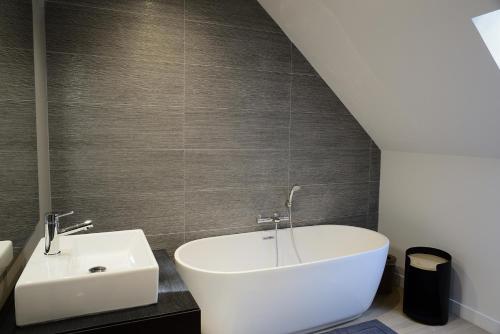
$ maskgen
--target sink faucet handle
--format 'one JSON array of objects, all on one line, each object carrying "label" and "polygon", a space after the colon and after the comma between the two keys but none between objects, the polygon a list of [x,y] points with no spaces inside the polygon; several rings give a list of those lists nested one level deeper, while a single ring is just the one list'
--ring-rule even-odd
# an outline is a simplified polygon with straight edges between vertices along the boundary
[{"label": "sink faucet handle", "polygon": [[92,225],[92,220],[87,220],[81,224],[77,224],[63,229],[60,229],[58,235],[60,236],[73,234],[82,231],[86,231],[94,227],[93,223]]},{"label": "sink faucet handle", "polygon": [[74,211],[72,211],[62,214],[56,214],[56,217],[59,218],[74,214]]}]

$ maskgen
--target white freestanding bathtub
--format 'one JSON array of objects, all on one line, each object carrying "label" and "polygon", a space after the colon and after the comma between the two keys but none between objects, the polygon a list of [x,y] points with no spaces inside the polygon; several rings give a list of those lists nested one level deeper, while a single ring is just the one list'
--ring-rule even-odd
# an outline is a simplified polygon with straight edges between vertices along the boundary
[{"label": "white freestanding bathtub", "polygon": [[274,230],[214,237],[192,241],[181,246],[175,252],[176,267],[201,309],[202,334],[257,334],[300,333],[322,328],[356,318],[369,308],[373,300],[383,272],[390,241],[383,235],[370,230],[348,226],[326,225],[294,228],[296,244],[303,263],[298,263],[291,243],[290,229],[281,229],[278,233],[279,267],[275,266],[275,241],[269,237],[274,236]]}]

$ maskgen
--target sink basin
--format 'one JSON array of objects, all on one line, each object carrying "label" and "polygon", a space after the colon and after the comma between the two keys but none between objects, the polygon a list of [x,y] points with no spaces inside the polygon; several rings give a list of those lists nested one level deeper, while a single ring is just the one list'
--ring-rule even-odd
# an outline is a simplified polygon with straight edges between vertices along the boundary
[{"label": "sink basin", "polygon": [[159,267],[142,230],[127,230],[123,231],[78,235],[60,236],[61,255],[44,256],[44,239],[41,239],[28,262],[15,287],[16,324],[19,326],[120,309],[157,303]]}]

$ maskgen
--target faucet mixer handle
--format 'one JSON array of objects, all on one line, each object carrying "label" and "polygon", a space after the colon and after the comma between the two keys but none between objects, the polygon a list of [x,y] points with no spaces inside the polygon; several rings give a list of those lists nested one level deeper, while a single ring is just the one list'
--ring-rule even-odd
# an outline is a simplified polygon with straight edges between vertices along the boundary
[{"label": "faucet mixer handle", "polygon": [[74,211],[72,211],[62,214],[55,213],[57,214],[55,214],[56,218],[59,218],[74,214]]},{"label": "faucet mixer handle", "polygon": [[58,222],[59,218],[74,214],[74,211],[72,211],[65,213],[61,214],[52,212],[49,212],[45,214],[45,222],[48,224],[52,224]]},{"label": "faucet mixer handle", "polygon": [[82,231],[86,231],[94,227],[93,223],[92,225],[92,220],[86,220],[85,222],[69,227],[62,229],[60,229],[59,234],[60,236],[73,234]]}]

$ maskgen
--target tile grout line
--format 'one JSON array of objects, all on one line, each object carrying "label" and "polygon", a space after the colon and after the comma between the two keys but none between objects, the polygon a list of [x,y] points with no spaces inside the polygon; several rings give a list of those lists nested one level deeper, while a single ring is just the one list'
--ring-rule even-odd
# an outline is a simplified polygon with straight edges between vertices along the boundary
[{"label": "tile grout line", "polygon": [[14,47],[4,46],[0,46],[0,50],[3,51],[3,50],[10,51],[29,51],[33,52],[33,48],[28,48]]},{"label": "tile grout line", "polygon": [[[250,72],[265,73],[273,74],[288,75],[292,75],[293,73],[284,71],[274,70],[258,69],[260,68],[251,67],[247,65],[246,67],[242,66],[219,65],[213,64],[206,64],[192,63],[187,64],[190,66],[204,67],[207,68],[224,69],[242,71]],[[313,76],[308,74],[304,74],[302,75],[311,77]]]},{"label": "tile grout line", "polygon": [[[372,160],[372,139],[370,138],[368,150],[368,178],[368,194],[367,198],[368,198],[366,217],[366,224],[367,228],[370,222],[370,209],[371,195],[372,197],[370,183],[371,178]],[[377,222],[377,228],[376,228],[378,231],[378,224]]]},{"label": "tile grout line", "polygon": [[[182,63],[176,61],[162,60],[151,60],[143,58],[139,56],[112,56],[92,53],[74,52],[57,51],[49,49],[46,51],[47,55],[62,55],[67,56],[88,57],[92,57],[105,59],[110,60],[115,60],[117,59],[124,60],[122,59],[134,61],[138,63],[163,64],[178,65],[182,65]],[[152,55],[147,55],[145,56],[149,57]]]},{"label": "tile grout line", "polygon": [[110,60],[119,59],[129,59],[134,61],[138,63],[159,64],[182,65],[195,66],[200,67],[220,69],[234,70],[252,72],[273,74],[290,75],[295,75],[309,77],[317,77],[313,74],[285,72],[277,70],[270,70],[253,68],[241,66],[233,66],[209,64],[190,63],[186,64],[185,58],[183,63],[178,62],[174,61],[168,61],[146,60],[138,58],[133,56],[125,57],[102,55],[86,53],[70,52],[57,51],[51,50],[47,50],[47,54],[58,55],[74,56],[83,57],[93,57],[106,59]]},{"label": "tile grout line", "polygon": [[60,6],[81,8],[89,10],[90,9],[107,12],[121,13],[126,14],[140,16],[154,17],[161,18],[167,18],[173,16],[171,15],[159,14],[147,13],[143,11],[139,10],[133,10],[119,9],[108,7],[101,7],[93,5],[85,4],[79,4],[74,2],[70,2],[62,0],[46,0],[47,3],[52,3]]},{"label": "tile grout line", "polygon": [[[79,106],[102,107],[128,107],[132,106],[147,107],[163,107],[175,109],[181,109],[184,107],[180,104],[171,104],[173,105],[156,103],[148,104],[139,104],[127,102],[128,103],[118,103],[106,101],[107,102],[98,102],[96,103],[80,101],[74,102],[76,101],[66,101],[62,99],[57,98],[55,99],[48,100],[48,104],[68,105],[75,106]],[[201,108],[203,107],[198,107]]]},{"label": "tile grout line", "polygon": [[[283,189],[287,186],[275,185],[269,186],[240,187],[205,188],[189,190],[185,192],[208,192],[241,191],[255,190],[256,191],[263,191],[271,189]],[[338,183],[333,182],[329,183],[315,183],[301,184],[302,187],[321,187],[332,186],[365,185],[367,182],[346,182]],[[140,197],[151,196],[161,194],[184,193],[183,188],[178,190],[161,191],[155,192],[142,193],[139,195],[135,194],[131,195],[124,195],[120,193],[116,192],[112,193],[114,195],[119,195],[124,197],[128,197],[130,196],[135,197],[139,196]],[[75,198],[103,198],[108,195],[95,195],[91,194],[83,195],[77,195],[82,193],[78,192],[76,193],[66,193],[62,195],[57,195],[52,198],[62,199],[68,196]]]},{"label": "tile grout line", "polygon": [[279,31],[275,31],[264,29],[256,29],[251,27],[228,24],[217,22],[212,22],[203,20],[195,19],[186,19],[186,21],[191,22],[197,23],[198,24],[213,25],[227,28],[231,28],[236,29],[245,30],[253,32],[258,32],[272,34],[287,37],[281,30]]},{"label": "tile grout line", "polygon": [[368,182],[372,181],[371,180],[371,177],[372,161],[371,162],[372,154],[372,145],[371,141],[372,141],[370,138],[368,150],[369,154],[368,159],[369,163],[368,178]]},{"label": "tile grout line", "polygon": [[[244,152],[288,152],[288,148],[278,149],[280,148],[240,148],[242,149],[234,148],[165,148],[156,148],[136,146],[136,147],[117,148],[113,147],[110,148],[106,147],[96,148],[92,150],[107,151],[113,151],[117,152],[124,151],[136,151],[141,150],[151,152],[183,151],[214,152],[222,152],[224,151],[229,152],[233,151]],[[328,151],[329,153],[350,152],[361,152],[368,151],[367,149],[357,148],[344,148],[332,148],[318,149],[314,152],[323,151]],[[314,149],[302,148],[304,149],[292,149],[292,151],[303,152],[309,152]],[[69,151],[76,150],[71,148],[61,148],[61,150]],[[378,182],[377,180],[365,181],[368,182]]]},{"label": "tile grout line", "polygon": [[[290,191],[291,186],[290,183],[291,156],[291,133],[292,111],[292,90],[293,76],[294,75],[290,74],[289,80],[289,110],[288,133],[288,153],[287,174],[288,172],[287,179],[287,183],[288,187],[287,192]],[[293,67],[293,58],[292,53],[293,45],[291,40],[289,40],[290,48],[290,73],[292,73]]]},{"label": "tile grout line", "polygon": [[13,103],[17,104],[31,102],[36,102],[35,99],[16,99],[8,98],[6,99],[0,99],[0,103]]},{"label": "tile grout line", "polygon": [[184,189],[183,194],[183,245],[186,241],[186,158],[185,139],[186,117],[186,56],[186,0],[183,0],[183,73],[184,77],[183,94],[183,104],[184,102],[183,111],[183,127],[182,131],[183,153],[183,185]]},{"label": "tile grout line", "polygon": [[[181,151],[198,151],[202,152],[221,151],[232,151],[255,152],[287,152],[287,149],[277,149],[269,148],[271,149],[257,148],[244,148],[240,149],[234,148],[224,148],[220,149],[216,148],[184,148],[186,149],[178,148],[155,148],[141,147],[136,147],[116,148],[110,147],[112,148],[105,147],[93,149],[93,150],[108,151],[113,151],[118,152],[122,151],[126,152],[128,151],[147,150],[151,152]],[[69,148],[67,149],[63,149],[61,150],[70,151],[76,150],[78,149]],[[349,149],[339,149],[339,151],[349,151]]]},{"label": "tile grout line", "polygon": [[[344,216],[329,217],[325,217],[303,220],[297,220],[297,224],[305,224],[303,223],[310,224],[308,223],[315,224],[319,224],[323,223],[328,225],[333,223],[333,221],[340,219],[352,218],[359,217],[366,217],[363,215],[342,215]],[[197,230],[192,230],[188,233],[210,232],[223,231],[239,229],[249,229],[263,227],[257,224],[251,224],[253,225],[248,225],[236,226],[238,225],[216,228],[209,228]],[[162,233],[161,235],[179,234],[179,232],[173,232],[171,233]],[[264,231],[268,229],[264,228],[261,230]],[[256,231],[261,231],[260,229]],[[286,227],[281,228],[287,228]],[[272,227],[269,228],[272,229]]]}]

